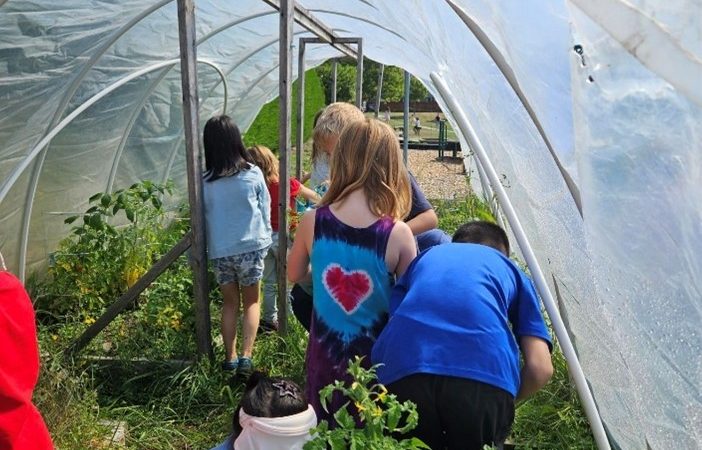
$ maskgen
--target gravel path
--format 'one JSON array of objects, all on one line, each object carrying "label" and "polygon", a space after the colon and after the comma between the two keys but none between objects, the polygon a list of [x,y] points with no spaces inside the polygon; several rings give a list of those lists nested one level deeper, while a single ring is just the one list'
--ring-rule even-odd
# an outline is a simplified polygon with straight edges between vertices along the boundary
[{"label": "gravel path", "polygon": [[445,157],[441,162],[437,157],[437,152],[429,150],[410,150],[408,156],[408,165],[410,170],[416,178],[425,195],[429,199],[449,199],[465,197],[469,192],[469,187],[466,176],[463,172],[463,160],[460,158]]}]

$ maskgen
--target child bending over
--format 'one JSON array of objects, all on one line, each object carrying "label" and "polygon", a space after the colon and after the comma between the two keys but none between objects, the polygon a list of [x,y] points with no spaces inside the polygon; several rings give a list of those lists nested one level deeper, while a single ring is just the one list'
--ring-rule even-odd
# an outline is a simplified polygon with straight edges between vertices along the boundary
[{"label": "child bending over", "polygon": [[331,183],[318,208],[305,214],[301,221],[288,261],[288,278],[294,282],[305,280],[311,272],[313,284],[313,310],[306,359],[308,396],[320,420],[325,418],[333,428],[335,424],[332,416],[345,401],[339,397],[333,398],[327,412],[323,411],[319,399],[319,390],[335,380],[348,380],[346,372],[349,359],[357,355],[369,355],[374,341],[387,321],[388,303],[393,277],[401,275],[416,254],[416,246],[409,227],[400,220],[410,208],[410,190],[408,174],[402,162],[398,141],[390,127],[377,120],[367,119],[349,124],[341,134],[331,162]]},{"label": "child bending over", "polygon": [[[224,370],[235,370],[236,374],[245,377],[251,374],[253,367],[251,357],[260,317],[259,298],[260,282],[263,271],[263,261],[271,242],[270,209],[270,196],[261,170],[253,164],[243,144],[239,129],[227,115],[212,117],[205,126],[203,139],[206,169],[204,176],[203,196],[207,234],[208,256],[212,261],[216,278],[222,292],[223,300],[221,328],[225,351]],[[243,304],[243,334],[242,357],[236,357],[236,338],[240,299]]]},{"label": "child bending over", "polygon": [[[539,302],[530,279],[508,258],[509,244],[505,231],[490,222],[471,222],[460,227],[453,236],[453,242],[432,248],[416,258],[393,289],[390,305],[390,320],[373,347],[372,362],[383,364],[378,370],[378,379],[401,401],[410,400],[418,405],[419,425],[412,433],[434,449],[482,449],[485,444],[501,447],[511,428],[515,410],[514,402],[533,394],[546,384],[553,372],[550,356],[551,340],[540,311]],[[520,368],[520,349],[525,363]]]}]

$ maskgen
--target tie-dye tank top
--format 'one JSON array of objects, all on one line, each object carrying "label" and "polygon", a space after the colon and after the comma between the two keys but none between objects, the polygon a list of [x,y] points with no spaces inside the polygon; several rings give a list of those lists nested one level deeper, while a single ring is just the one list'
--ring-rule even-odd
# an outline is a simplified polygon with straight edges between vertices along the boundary
[{"label": "tie-dye tank top", "polygon": [[382,218],[365,228],[355,228],[345,224],[335,217],[327,205],[316,210],[313,243],[311,253],[313,288],[313,313],[306,359],[307,375],[307,393],[320,421],[324,419],[334,426],[332,415],[346,400],[337,395],[328,406],[329,414],[322,409],[319,400],[319,390],[335,380],[348,380],[347,369],[349,360],[356,356],[364,356],[364,366],[370,367],[370,355],[373,344],[387,322],[389,297],[392,285],[392,275],[388,273],[385,257],[388,242],[394,223],[393,218]]}]

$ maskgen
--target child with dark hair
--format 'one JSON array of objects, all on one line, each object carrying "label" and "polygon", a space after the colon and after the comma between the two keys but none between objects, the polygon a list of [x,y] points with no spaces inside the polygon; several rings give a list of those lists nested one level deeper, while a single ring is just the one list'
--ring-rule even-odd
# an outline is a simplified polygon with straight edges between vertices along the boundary
[{"label": "child with dark hair", "polygon": [[[229,116],[223,115],[211,118],[205,126],[203,138],[206,170],[204,174],[203,198],[207,232],[208,256],[212,261],[216,278],[222,292],[223,300],[221,328],[225,351],[224,370],[235,370],[238,375],[245,377],[253,372],[252,351],[260,318],[259,299],[260,283],[263,274],[264,258],[271,243],[270,196],[264,177],[260,169],[254,165],[242,141],[240,131]],[[236,357],[236,334],[240,301],[243,305],[243,334],[242,357]]]},{"label": "child with dark hair", "polygon": [[313,407],[309,405],[301,388],[293,381],[282,378],[269,377],[260,372],[254,372],[248,380],[238,408],[233,416],[233,434],[229,439],[214,450],[301,450],[305,442],[311,440],[310,429],[317,425],[317,420]]},{"label": "child with dark hair", "polygon": [[[501,447],[510,430],[514,417],[514,403],[533,394],[546,384],[553,371],[550,357],[551,341],[540,310],[540,305],[531,281],[509,258],[509,241],[503,229],[489,222],[471,222],[460,227],[453,236],[453,242],[433,247],[417,257],[393,288],[390,303],[390,320],[374,344],[371,362],[382,364],[378,371],[378,379],[401,401],[410,400],[417,404],[419,423],[413,434],[434,449],[482,449],[485,444]],[[520,350],[524,361],[520,368]]]}]

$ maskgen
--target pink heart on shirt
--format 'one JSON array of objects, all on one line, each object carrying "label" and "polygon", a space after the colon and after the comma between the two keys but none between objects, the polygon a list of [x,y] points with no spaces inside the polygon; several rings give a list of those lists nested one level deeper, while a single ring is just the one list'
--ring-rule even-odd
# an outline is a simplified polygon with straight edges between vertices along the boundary
[{"label": "pink heart on shirt", "polygon": [[334,300],[347,314],[351,314],[356,311],[359,307],[370,295],[373,289],[373,284],[371,279],[367,272],[363,270],[345,271],[339,264],[330,264],[324,271],[322,275],[322,280],[327,291]]}]

